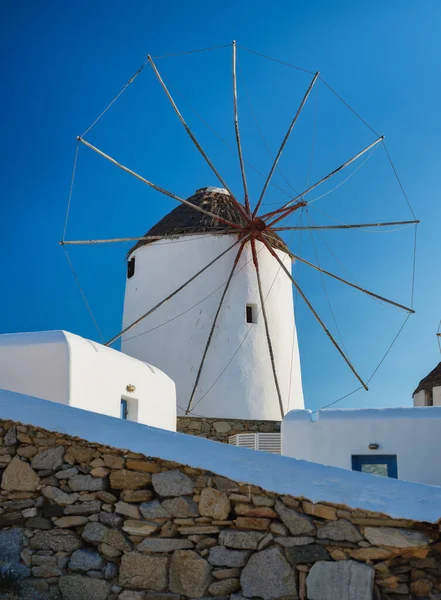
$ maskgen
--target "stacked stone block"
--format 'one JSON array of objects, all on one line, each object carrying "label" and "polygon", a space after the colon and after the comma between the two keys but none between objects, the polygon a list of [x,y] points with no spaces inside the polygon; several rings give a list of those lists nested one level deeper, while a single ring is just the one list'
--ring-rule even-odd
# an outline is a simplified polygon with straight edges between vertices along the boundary
[{"label": "stacked stone block", "polygon": [[236,420],[238,419],[222,419],[199,417],[177,417],[177,431],[179,432],[206,438],[221,442],[228,443],[229,437],[241,433],[280,433],[280,421]]}]

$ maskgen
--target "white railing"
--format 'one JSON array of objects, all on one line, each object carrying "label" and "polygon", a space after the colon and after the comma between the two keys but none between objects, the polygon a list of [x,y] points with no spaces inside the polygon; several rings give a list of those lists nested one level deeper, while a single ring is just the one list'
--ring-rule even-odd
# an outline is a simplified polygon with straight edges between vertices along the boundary
[{"label": "white railing", "polygon": [[281,454],[281,433],[242,433],[229,437],[229,444],[241,447],[257,450],[269,452],[276,454]]}]

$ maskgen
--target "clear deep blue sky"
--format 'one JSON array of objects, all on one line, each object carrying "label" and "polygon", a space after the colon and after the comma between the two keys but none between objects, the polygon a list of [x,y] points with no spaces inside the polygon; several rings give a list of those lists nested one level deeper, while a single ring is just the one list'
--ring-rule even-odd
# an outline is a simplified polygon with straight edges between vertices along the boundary
[{"label": "clear deep blue sky", "polygon": [[[1,265],[0,332],[32,331],[62,328],[98,340],[60,246],[77,135],[84,131],[150,53],[155,56],[236,42],[310,70],[317,70],[378,131],[385,134],[390,152],[419,220],[415,306],[417,310],[371,383],[371,392],[354,394],[337,406],[389,406],[409,404],[418,381],[440,360],[435,335],[441,315],[441,290],[439,280],[440,234],[440,49],[441,5],[438,0],[336,1],[215,2],[79,1],[73,3],[2,0],[0,12],[2,142],[0,146],[1,223],[0,250]],[[182,130],[148,66],[86,138],[152,180],[185,198],[199,187],[218,184]],[[67,237],[74,239],[141,235],[175,205],[82,147],[80,151]],[[197,136],[237,194],[241,188],[236,156],[211,133],[192,110],[206,120],[227,142],[234,145],[230,80],[230,49],[221,49],[201,54],[160,59],[156,62]],[[253,120],[249,100],[271,151],[275,151],[312,76],[238,50],[238,76],[240,113],[245,156],[258,170],[267,171],[271,163]],[[280,164],[283,172],[297,190],[316,180],[376,138],[319,83],[310,99]],[[410,298],[413,229],[396,232],[331,232],[314,238],[320,264],[341,275],[351,274],[358,283],[408,305]],[[314,223],[379,221],[411,218],[410,214],[380,147],[355,175],[333,193],[313,203],[308,214]],[[369,377],[403,321],[404,313],[379,304],[329,280],[327,292],[347,351],[364,377]],[[106,340],[120,329],[125,276],[125,245],[71,249],[70,255]],[[299,299],[296,303],[306,405],[315,409],[353,390],[357,384]],[[300,282],[331,330],[337,335],[319,274],[294,266]],[[292,249],[317,262],[310,234],[287,236]],[[282,203],[285,197],[272,187],[265,199],[267,210]],[[249,171],[250,189],[256,198],[262,179]],[[320,191],[329,191],[345,178],[341,176]],[[274,182],[288,189],[279,173]]]}]

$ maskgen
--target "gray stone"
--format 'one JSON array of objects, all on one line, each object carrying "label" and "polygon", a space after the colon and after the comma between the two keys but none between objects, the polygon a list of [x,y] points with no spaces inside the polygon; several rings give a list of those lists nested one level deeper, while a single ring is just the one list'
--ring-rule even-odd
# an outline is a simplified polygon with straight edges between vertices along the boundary
[{"label": "gray stone", "polygon": [[101,501],[95,500],[89,501],[83,502],[79,504],[69,505],[64,509],[64,514],[69,515],[88,515],[100,512],[101,506]]},{"label": "gray stone", "polygon": [[99,553],[95,551],[87,549],[81,549],[74,552],[71,557],[69,564],[69,568],[73,571],[82,571],[86,572],[90,570],[98,570],[102,568],[104,564],[104,562]]},{"label": "gray stone", "polygon": [[218,421],[213,423],[213,427],[217,433],[222,433],[226,434],[227,433],[231,430],[231,425],[224,421]]},{"label": "gray stone", "polygon": [[20,562],[20,555],[23,549],[23,529],[19,528],[12,528],[14,529],[2,530],[0,532],[0,561],[7,562]]},{"label": "gray stone", "polygon": [[306,564],[321,561],[330,560],[328,550],[323,546],[316,544],[310,544],[308,545],[291,547],[286,549],[286,556],[291,564]]},{"label": "gray stone", "polygon": [[159,553],[166,552],[172,552],[176,550],[191,549],[194,547],[193,543],[187,539],[169,538],[171,539],[163,538],[146,538],[138,545],[137,550],[140,552]]},{"label": "gray stone", "polygon": [[309,600],[373,600],[374,569],[369,566],[355,561],[347,560],[349,561],[327,562],[318,562],[313,565],[306,580],[307,592],[307,596]]},{"label": "gray stone", "polygon": [[112,562],[108,562],[104,569],[103,573],[104,579],[109,580],[115,579],[118,575],[118,565]]},{"label": "gray stone", "polygon": [[2,475],[1,488],[7,491],[35,491],[40,482],[40,478],[27,462],[22,461],[18,456],[15,456],[8,465]]},{"label": "gray stone", "polygon": [[69,479],[74,476],[78,474],[78,469],[74,467],[73,467],[61,470],[56,473],[55,472],[55,477],[60,480],[67,479]]},{"label": "gray stone", "polygon": [[80,575],[68,575],[59,578],[59,586],[63,600],[106,600],[109,592],[109,587],[108,583],[100,579],[96,579]]},{"label": "gray stone", "polygon": [[225,529],[220,532],[219,539],[219,544],[225,546],[238,549],[242,549],[257,550],[260,541],[265,537],[265,533],[253,531],[240,531],[232,529]]},{"label": "gray stone", "polygon": [[53,486],[46,486],[42,491],[43,496],[49,500],[60,506],[66,506],[70,505],[74,503],[79,499],[79,495],[74,493],[69,495],[57,487]]},{"label": "gray stone", "polygon": [[306,545],[314,543],[315,538],[305,536],[291,537],[286,537],[280,536],[275,538],[275,542],[287,548]]},{"label": "gray stone", "polygon": [[227,493],[231,492],[235,492],[239,490],[239,487],[237,483],[227,478],[220,476],[216,476],[212,479],[217,489]]},{"label": "gray stone", "polygon": [[32,549],[39,550],[51,550],[56,551],[71,552],[80,548],[82,545],[81,541],[75,533],[68,530],[58,529],[54,529],[49,531],[39,531],[30,539],[29,544]]},{"label": "gray stone", "polygon": [[78,474],[69,479],[68,484],[70,488],[74,491],[96,491],[103,490],[107,489],[108,485],[106,478],[93,477],[90,475],[84,475]]},{"label": "gray stone", "polygon": [[46,579],[52,577],[60,577],[61,573],[60,569],[56,565],[47,564],[39,566],[32,567],[32,575],[35,577],[45,578]]},{"label": "gray stone", "polygon": [[257,596],[266,600],[288,597],[298,599],[294,571],[278,547],[274,546],[253,554],[247,563],[241,574],[240,581],[242,590],[242,594],[246,597],[253,597]]},{"label": "gray stone", "polygon": [[41,529],[48,530],[53,528],[53,525],[51,520],[41,517],[36,517],[28,519],[25,523],[25,526],[30,529]]},{"label": "gray stone", "polygon": [[50,470],[52,471],[58,469],[63,463],[63,459],[65,451],[65,446],[56,446],[56,447],[43,450],[39,451],[32,459],[31,464],[32,468],[38,470]]},{"label": "gray stone", "polygon": [[153,474],[152,479],[153,488],[158,495],[163,497],[189,495],[193,494],[194,484],[193,480],[178,470],[169,471]]},{"label": "gray stone", "polygon": [[192,497],[185,497],[181,497],[171,498],[164,501],[162,503],[163,508],[170,513],[173,517],[180,518],[184,518],[195,517],[199,516],[198,505],[193,501]]},{"label": "gray stone", "polygon": [[287,526],[292,535],[304,535],[313,532],[315,528],[310,518],[309,518],[304,515],[299,513],[293,509],[286,506],[278,499],[275,504],[275,509],[283,523]]},{"label": "gray stone", "polygon": [[133,548],[130,543],[126,538],[123,533],[115,529],[111,529],[100,523],[88,523],[85,527],[82,533],[83,539],[89,543],[98,544],[104,543],[120,551],[127,552]]},{"label": "gray stone", "polygon": [[162,591],[166,589],[167,585],[167,568],[168,558],[165,556],[159,556],[137,553],[139,552],[130,552],[122,556],[119,574],[119,585],[131,588],[158,591]]},{"label": "gray stone", "polygon": [[199,511],[202,516],[210,517],[217,520],[225,520],[228,518],[230,511],[230,501],[226,493],[213,488],[204,488],[201,493],[199,504]]},{"label": "gray stone", "polygon": [[15,445],[17,442],[16,431],[16,427],[12,426],[8,431],[4,437],[3,442],[4,446],[9,447]]},{"label": "gray stone", "polygon": [[215,546],[210,549],[208,559],[209,563],[215,566],[237,567],[241,567],[245,565],[250,553],[246,551],[228,549],[223,546]]},{"label": "gray stone", "polygon": [[317,531],[317,539],[328,539],[334,541],[346,541],[356,543],[364,539],[363,537],[355,526],[351,522],[344,519],[340,519],[328,523]]},{"label": "gray stone", "polygon": [[212,596],[226,596],[239,590],[240,588],[240,583],[238,579],[232,578],[228,578],[213,583],[209,586],[208,591]]},{"label": "gray stone", "polygon": [[114,528],[116,528],[120,527],[123,521],[123,517],[120,516],[113,513],[102,512],[99,514],[99,518],[100,522],[109,525]]},{"label": "gray stone", "polygon": [[118,600],[144,600],[145,596],[144,597],[144,592],[140,592],[129,590],[125,590],[121,592],[122,593],[118,596]]},{"label": "gray stone", "polygon": [[364,533],[367,540],[373,545],[386,546],[400,548],[421,547],[429,544],[429,538],[425,533],[412,530],[384,527],[366,527]]},{"label": "gray stone", "polygon": [[139,507],[141,514],[146,520],[163,519],[167,519],[171,517],[170,513],[162,506],[158,500],[153,500],[149,502],[143,502]]},{"label": "gray stone", "polygon": [[204,596],[212,580],[210,575],[212,568],[209,563],[195,552],[191,550],[179,550],[174,552],[170,567],[170,582],[169,587],[172,592],[192,598],[200,598]]},{"label": "gray stone", "polygon": [[120,501],[115,504],[114,509],[115,513],[121,514],[129,517],[132,519],[140,519],[140,515],[138,507],[135,505]]}]

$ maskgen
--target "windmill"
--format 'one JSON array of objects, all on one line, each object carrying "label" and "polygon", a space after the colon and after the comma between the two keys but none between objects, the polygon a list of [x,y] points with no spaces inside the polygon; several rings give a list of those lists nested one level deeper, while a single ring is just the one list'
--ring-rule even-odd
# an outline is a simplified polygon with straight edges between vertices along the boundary
[{"label": "windmill", "polygon": [[[382,296],[317,265],[297,254],[281,239],[280,234],[289,231],[335,229],[343,230],[410,225],[417,225],[417,220],[331,225],[292,226],[285,223],[289,216],[308,207],[311,193],[384,142],[384,136],[376,135],[376,139],[275,209],[265,213],[262,206],[284,150],[314,87],[321,78],[318,72],[313,73],[302,99],[291,120],[258,197],[250,198],[239,126],[236,63],[237,45],[232,42],[232,88],[234,129],[243,190],[235,194],[205,151],[184,118],[151,55],[100,116],[78,140],[77,151],[80,145],[85,146],[120,169],[156,191],[177,201],[180,205],[141,237],[92,240],[65,240],[66,225],[61,245],[137,242],[129,253],[123,329],[108,341],[109,346],[121,338],[123,351],[154,364],[172,376],[177,384],[179,410],[186,415],[279,420],[291,408],[304,408],[292,295],[293,291],[300,297],[361,387],[367,390],[368,386],[291,271],[291,260],[295,261],[376,300],[413,314],[413,308]],[[86,140],[87,133],[134,80],[148,63],[151,67],[171,106],[186,132],[222,187],[200,188],[191,198],[184,198],[154,183]],[[200,312],[199,318],[189,311],[179,312],[179,302],[187,294],[186,301],[197,300],[197,305],[209,298],[209,309]],[[233,355],[227,366],[232,365],[232,374],[228,377],[217,376],[219,365],[228,355]],[[168,327],[168,336],[157,332],[161,325]],[[140,324],[152,323],[147,331],[140,330]],[[151,334],[149,341],[139,340],[147,333]],[[274,284],[278,290],[271,294]]]}]

